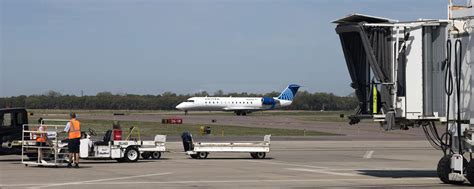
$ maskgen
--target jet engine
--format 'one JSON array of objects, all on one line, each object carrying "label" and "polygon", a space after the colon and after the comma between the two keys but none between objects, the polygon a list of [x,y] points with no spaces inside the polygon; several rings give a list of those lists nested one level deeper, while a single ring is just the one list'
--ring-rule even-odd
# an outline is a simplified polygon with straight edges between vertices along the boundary
[{"label": "jet engine", "polygon": [[267,97],[263,97],[262,100],[262,105],[271,105],[273,106],[277,104],[278,102],[279,104],[279,101],[274,99],[275,98]]}]

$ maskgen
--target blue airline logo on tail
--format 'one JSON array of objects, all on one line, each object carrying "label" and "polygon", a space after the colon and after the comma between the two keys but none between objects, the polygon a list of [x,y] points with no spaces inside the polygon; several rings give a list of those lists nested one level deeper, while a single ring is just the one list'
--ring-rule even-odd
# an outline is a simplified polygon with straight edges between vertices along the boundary
[{"label": "blue airline logo on tail", "polygon": [[290,84],[277,98],[277,99],[282,100],[287,100],[292,101],[294,98],[297,92],[300,87],[301,86],[294,84]]}]

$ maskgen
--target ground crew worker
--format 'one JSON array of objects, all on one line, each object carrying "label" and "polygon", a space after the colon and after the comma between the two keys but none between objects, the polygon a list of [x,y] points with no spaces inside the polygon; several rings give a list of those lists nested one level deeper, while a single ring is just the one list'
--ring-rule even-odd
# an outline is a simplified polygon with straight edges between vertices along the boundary
[{"label": "ground crew worker", "polygon": [[[44,146],[47,140],[47,134],[45,133],[38,133],[37,136],[36,141],[38,145],[39,143],[39,146]],[[47,128],[45,124],[44,126],[44,122],[42,118],[39,118],[38,122],[39,126],[37,131],[45,132]]]},{"label": "ground crew worker", "polygon": [[79,168],[79,152],[81,133],[81,129],[79,120],[76,119],[76,115],[73,111],[71,114],[70,112],[70,121],[68,122],[64,131],[69,133],[68,134],[68,140],[69,162],[67,166],[68,168],[72,168],[72,163],[76,164],[74,166],[75,168]]},{"label": "ground crew worker", "polygon": [[[38,147],[46,146],[47,138],[47,134],[41,132],[45,132],[47,128],[44,124],[43,118],[39,118],[38,122],[39,126],[37,130],[38,131],[41,133],[36,134],[36,142]],[[38,162],[42,162],[43,160],[43,154],[42,150],[44,149],[39,148],[38,158]]]}]

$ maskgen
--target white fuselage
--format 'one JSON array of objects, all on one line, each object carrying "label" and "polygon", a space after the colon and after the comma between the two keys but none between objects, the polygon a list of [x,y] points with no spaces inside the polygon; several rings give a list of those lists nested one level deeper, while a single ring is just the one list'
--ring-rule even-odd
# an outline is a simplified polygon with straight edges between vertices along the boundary
[{"label": "white fuselage", "polygon": [[261,102],[263,97],[192,97],[186,101],[179,104],[176,108],[181,110],[200,111],[247,111],[249,112],[254,111],[267,110],[286,106],[290,105],[292,101],[284,100],[279,100],[275,98],[274,99],[279,102],[273,105],[265,105]]}]

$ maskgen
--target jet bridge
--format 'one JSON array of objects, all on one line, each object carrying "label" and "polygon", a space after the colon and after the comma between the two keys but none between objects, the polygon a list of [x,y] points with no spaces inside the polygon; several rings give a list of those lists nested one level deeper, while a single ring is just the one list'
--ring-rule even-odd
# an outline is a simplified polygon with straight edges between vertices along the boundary
[{"label": "jet bridge", "polygon": [[337,24],[336,31],[340,39],[350,76],[352,81],[351,86],[354,90],[359,101],[359,106],[355,115],[351,116],[351,124],[357,123],[362,119],[368,118],[378,120],[386,130],[405,128],[427,120],[440,120],[446,113],[444,104],[439,102],[445,101],[442,65],[446,58],[445,45],[447,37],[446,29],[449,21],[433,20],[410,22],[399,22],[389,19],[358,14],[354,14],[332,22]]},{"label": "jet bridge", "polygon": [[[378,122],[385,130],[406,129],[413,127],[421,127],[431,145],[444,153],[438,164],[437,171],[440,180],[446,183],[460,184],[467,180],[474,186],[474,161],[473,157],[474,143],[474,101],[473,97],[474,77],[472,73],[474,57],[471,52],[474,46],[473,34],[474,22],[474,14],[473,1],[469,1],[465,6],[454,6],[450,1],[447,20],[420,20],[408,22],[401,22],[389,19],[359,14],[353,14],[334,21],[337,25],[335,30],[339,36],[347,67],[352,81],[351,86],[355,91],[359,104],[358,109],[350,118],[350,124],[356,124],[362,119],[371,119]],[[446,126],[442,130],[434,124],[441,123]]]}]

